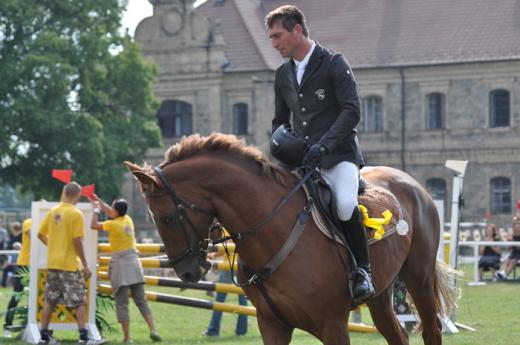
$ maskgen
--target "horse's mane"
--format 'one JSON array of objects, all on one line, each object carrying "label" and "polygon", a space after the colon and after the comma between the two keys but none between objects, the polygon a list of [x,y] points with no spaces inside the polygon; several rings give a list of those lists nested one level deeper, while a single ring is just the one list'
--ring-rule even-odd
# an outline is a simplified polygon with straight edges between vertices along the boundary
[{"label": "horse's mane", "polygon": [[176,144],[172,146],[166,151],[164,160],[160,165],[161,167],[176,162],[201,154],[211,152],[226,152],[235,154],[246,159],[257,162],[261,167],[263,176],[274,180],[282,185],[287,187],[291,186],[292,175],[287,171],[281,167],[268,161],[260,150],[250,145],[247,145],[244,139],[239,139],[234,135],[218,133],[215,132],[208,136],[203,136],[196,134],[184,137]]}]

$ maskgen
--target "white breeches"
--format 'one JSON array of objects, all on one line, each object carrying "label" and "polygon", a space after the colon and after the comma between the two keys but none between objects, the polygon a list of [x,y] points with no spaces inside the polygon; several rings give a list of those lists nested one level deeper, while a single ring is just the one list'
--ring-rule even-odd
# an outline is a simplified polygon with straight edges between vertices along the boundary
[{"label": "white breeches", "polygon": [[331,187],[336,203],[338,216],[341,221],[346,221],[351,218],[354,208],[358,205],[357,195],[358,197],[359,175],[359,170],[357,166],[350,162],[342,161],[330,169],[320,169],[321,173],[325,180]]}]

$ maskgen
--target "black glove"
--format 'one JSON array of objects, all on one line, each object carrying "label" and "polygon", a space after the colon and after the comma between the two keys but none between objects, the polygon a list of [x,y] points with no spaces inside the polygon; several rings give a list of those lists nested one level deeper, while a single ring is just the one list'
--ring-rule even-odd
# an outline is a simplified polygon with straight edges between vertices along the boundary
[{"label": "black glove", "polygon": [[320,143],[314,143],[309,149],[305,155],[303,159],[302,165],[309,170],[312,170],[320,166],[322,160],[325,155],[328,154],[328,149]]}]

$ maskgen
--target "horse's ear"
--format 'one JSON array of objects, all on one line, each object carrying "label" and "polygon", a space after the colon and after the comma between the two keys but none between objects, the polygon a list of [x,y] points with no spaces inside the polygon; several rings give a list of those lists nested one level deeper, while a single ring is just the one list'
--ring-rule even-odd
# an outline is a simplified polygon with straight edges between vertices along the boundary
[{"label": "horse's ear", "polygon": [[142,170],[143,169],[136,165],[126,160],[123,164],[130,170],[136,179],[137,179],[144,185],[153,185],[158,186],[161,184],[160,183],[156,176],[151,175]]},{"label": "horse's ear", "polygon": [[123,163],[131,172],[138,171],[142,171],[142,169],[140,167],[133,163],[129,161],[124,161]]}]

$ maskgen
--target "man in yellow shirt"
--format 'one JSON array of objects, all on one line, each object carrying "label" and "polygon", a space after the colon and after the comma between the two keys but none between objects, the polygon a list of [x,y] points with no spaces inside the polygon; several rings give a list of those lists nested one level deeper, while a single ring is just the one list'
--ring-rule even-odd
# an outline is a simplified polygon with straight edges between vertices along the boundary
[{"label": "man in yellow shirt", "polygon": [[[79,344],[85,344],[89,342],[87,329],[85,328],[86,318],[86,289],[85,280],[92,274],[88,268],[83,246],[84,228],[84,218],[82,212],[75,206],[79,200],[81,188],[79,184],[74,181],[65,185],[62,192],[61,203],[50,210],[45,217],[39,227],[38,238],[48,247],[47,262],[48,267],[46,284],[44,293],[45,299],[40,331],[41,339],[39,344],[57,344],[50,334],[48,328],[52,311],[56,304],[64,304],[71,307],[76,307],[76,317],[80,335]],[[83,268],[80,271],[80,260]]]},{"label": "man in yellow shirt", "polygon": [[[33,221],[29,218],[22,223],[22,246],[20,250],[16,264],[16,272],[13,278],[13,291],[17,293],[23,291],[24,287],[21,277],[19,275],[28,270],[30,263],[30,233],[32,222]],[[7,309],[4,327],[4,337],[9,338],[11,337],[11,332],[9,329],[12,325],[15,312],[18,302],[17,296],[13,295],[10,300]]]},{"label": "man in yellow shirt", "polygon": [[[150,337],[155,343],[162,340],[155,328],[151,310],[146,300],[144,286],[145,281],[142,268],[135,245],[134,226],[132,219],[127,214],[128,205],[125,199],[115,199],[111,207],[104,202],[94,193],[92,200],[94,211],[91,223],[91,229],[107,231],[109,235],[109,241],[112,252],[112,259],[110,264],[109,273],[112,287],[112,291],[116,304],[116,312],[118,321],[121,325],[124,337],[123,342],[128,344],[132,343],[129,330],[129,318],[128,311],[129,291],[147,324],[150,331]],[[100,206],[104,213],[112,219],[103,222],[99,222]]]}]

